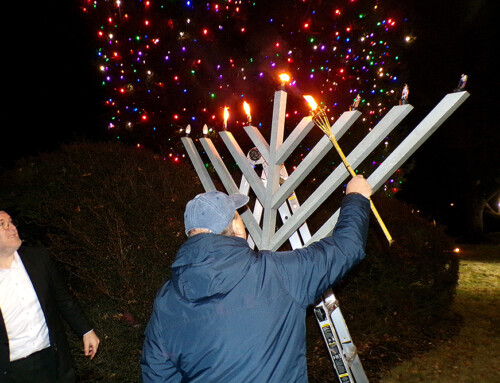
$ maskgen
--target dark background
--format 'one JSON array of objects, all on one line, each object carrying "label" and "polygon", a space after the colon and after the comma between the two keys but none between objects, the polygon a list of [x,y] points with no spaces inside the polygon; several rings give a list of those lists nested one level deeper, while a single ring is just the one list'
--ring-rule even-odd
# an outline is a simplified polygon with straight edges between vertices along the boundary
[{"label": "dark background", "polygon": [[[472,95],[416,153],[410,161],[415,165],[398,197],[421,208],[432,218],[436,218],[451,227],[464,216],[471,183],[499,176],[499,124],[493,117],[497,102],[496,89],[498,85],[497,73],[493,69],[493,55],[498,46],[495,36],[493,0],[463,0],[410,1],[394,2],[394,6],[404,10],[412,20],[408,27],[417,38],[407,55],[408,73],[404,76],[410,85],[410,102],[415,108],[407,119],[414,126],[432,109],[443,96],[457,86],[461,74],[466,73],[469,78],[466,89]],[[3,73],[7,80],[6,95],[7,103],[4,107],[5,121],[2,131],[2,152],[0,168],[10,167],[14,160],[25,156],[56,149],[62,143],[82,138],[95,139],[107,139],[102,119],[105,96],[100,88],[97,69],[93,63],[95,54],[94,33],[79,8],[82,4],[78,2],[51,1],[11,5],[5,16],[16,21],[13,28],[8,28],[3,61],[9,63]]]}]

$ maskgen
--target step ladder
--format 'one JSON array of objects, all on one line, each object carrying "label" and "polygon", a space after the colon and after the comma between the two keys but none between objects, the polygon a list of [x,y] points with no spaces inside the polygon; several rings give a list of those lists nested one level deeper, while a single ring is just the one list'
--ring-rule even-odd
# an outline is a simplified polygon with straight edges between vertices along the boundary
[{"label": "step ladder", "polygon": [[353,383],[369,383],[363,368],[355,346],[352,340],[337,300],[332,290],[328,289],[323,295],[319,304],[314,307],[314,313],[321,330],[322,335],[326,344],[337,376],[340,382]]},{"label": "step ladder", "polygon": [[[339,382],[358,383],[369,383],[363,368],[355,346],[352,340],[337,300],[332,290],[328,289],[322,296],[320,302],[314,307],[314,313],[319,326],[333,364],[334,370]],[[300,206],[294,191],[278,209],[283,223],[287,221],[290,217]],[[302,248],[311,237],[307,224],[305,222],[289,239],[292,249]],[[247,157],[254,166],[262,165],[261,179],[264,185],[267,183],[267,163],[258,152],[257,148],[253,148],[249,152]],[[253,215],[258,223],[261,219],[262,211],[262,205],[256,199]],[[250,186],[243,175],[238,192],[248,195]],[[280,170],[280,179],[285,180],[289,177],[286,169],[283,165]],[[255,245],[250,235],[248,241],[251,248]]]}]

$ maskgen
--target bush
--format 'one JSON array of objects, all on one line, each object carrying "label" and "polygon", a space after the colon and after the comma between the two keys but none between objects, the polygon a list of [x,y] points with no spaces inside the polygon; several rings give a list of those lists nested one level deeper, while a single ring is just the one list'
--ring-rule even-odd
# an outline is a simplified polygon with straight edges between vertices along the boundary
[{"label": "bush", "polygon": [[[133,301],[153,298],[161,280],[165,280],[179,244],[184,239],[183,220],[184,207],[190,196],[203,191],[193,171],[184,165],[168,166],[165,162],[148,152],[125,147],[118,144],[82,144],[64,145],[60,151],[21,161],[14,171],[4,176],[4,183],[9,189],[8,199],[19,220],[25,225],[21,227],[21,233],[44,243],[55,258],[65,265],[71,276],[76,276],[85,287],[81,294],[96,289],[106,296],[118,301]],[[11,210],[8,203],[4,202],[5,210]]]},{"label": "bush", "polygon": [[[64,268],[71,287],[96,325],[96,330],[103,341],[97,357],[91,363],[81,356],[81,344],[76,339],[72,342],[81,381],[105,381],[136,382],[139,371],[138,362],[142,345],[142,334],[150,314],[155,293],[169,276],[169,269],[179,245],[184,241],[183,213],[186,202],[203,189],[190,165],[175,164],[161,159],[146,151],[109,143],[79,143],[63,146],[60,151],[22,160],[12,170],[1,175],[0,206],[20,221],[20,232],[24,239],[41,242]],[[411,208],[393,199],[376,198],[375,202],[395,240],[390,248],[374,219],[371,225],[366,259],[334,290],[367,371],[376,371],[381,363],[380,351],[384,340],[397,339],[400,346],[403,338],[415,339],[431,329],[437,323],[436,318],[446,316],[453,298],[458,274],[458,262],[452,251],[452,243],[440,227],[435,227],[411,212]],[[333,376],[331,364],[314,318],[308,315],[309,370],[311,382],[329,382]],[[338,205],[338,198],[332,198],[320,218],[311,217],[311,226],[320,226],[327,211],[334,211]]]},{"label": "bush", "polygon": [[[424,326],[434,321],[436,317],[448,311],[452,303],[458,278],[458,260],[453,251],[453,242],[444,232],[443,228],[434,226],[420,217],[407,206],[393,199],[383,197],[374,199],[377,206],[384,213],[384,220],[395,240],[392,245],[388,246],[375,219],[372,217],[370,236],[367,247],[367,258],[339,289],[339,294],[348,301],[359,302],[359,314],[367,310],[366,304],[370,305],[370,312],[381,315],[386,327],[385,331],[389,331],[404,322],[406,326],[410,323]],[[376,331],[378,325],[362,326]],[[364,315],[360,315],[360,323]]]},{"label": "bush", "polygon": [[[183,213],[186,202],[203,189],[193,170],[188,166],[180,164],[173,165],[149,152],[113,143],[79,143],[64,146],[58,151],[20,160],[13,169],[1,175],[0,206],[19,221],[19,230],[24,242],[42,243],[65,270],[70,287],[82,302],[98,333],[103,340],[100,355],[90,364],[82,357],[76,359],[79,370],[88,373],[81,380],[96,381],[95,373],[113,381],[138,381],[138,352],[142,347],[142,332],[151,312],[152,302],[157,291],[169,276],[169,269],[177,249],[184,239]],[[77,355],[81,355],[81,343],[73,339],[72,345]]]},{"label": "bush", "polygon": [[[450,311],[458,280],[458,259],[453,252],[453,241],[444,232],[444,228],[433,225],[418,215],[416,210],[394,199],[376,195],[373,199],[395,241],[390,247],[375,218],[371,217],[366,259],[342,282],[333,289],[338,300],[353,340],[359,351],[363,365],[370,381],[377,381],[383,371],[395,363],[429,347],[430,342],[437,338],[447,337],[457,332],[457,317]],[[334,382],[331,364],[318,329],[314,328],[315,320],[312,311],[307,319],[310,326],[309,347],[310,373],[315,374],[319,371],[329,371],[315,376],[309,382]]]}]

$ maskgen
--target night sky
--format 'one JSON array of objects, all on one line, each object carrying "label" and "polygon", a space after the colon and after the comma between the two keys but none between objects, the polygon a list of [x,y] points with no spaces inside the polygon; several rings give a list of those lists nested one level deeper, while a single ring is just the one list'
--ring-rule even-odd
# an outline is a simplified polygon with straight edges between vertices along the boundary
[{"label": "night sky", "polygon": [[[500,164],[498,160],[499,131],[498,122],[493,119],[493,102],[498,100],[495,92],[498,85],[497,73],[493,69],[493,54],[498,46],[493,34],[493,0],[393,1],[380,1],[386,8],[393,5],[400,35],[410,34],[415,38],[410,47],[405,48],[397,68],[398,80],[393,83],[396,90],[401,88],[403,81],[410,83],[410,102],[415,108],[407,119],[415,126],[445,94],[452,91],[463,72],[470,77],[466,89],[472,95],[420,149],[414,157],[416,165],[408,180],[403,196],[409,201],[427,205],[433,213],[453,199],[460,199],[470,180],[472,162],[481,171],[476,172],[484,178],[488,173],[498,175]],[[105,101],[115,96],[110,95],[110,86],[102,86],[102,75],[99,71],[96,52],[100,44],[95,14],[81,12],[82,8],[93,3],[82,0],[76,2],[52,0],[27,4],[8,5],[15,8],[7,11],[16,22],[7,32],[6,45],[3,58],[8,64],[3,77],[7,79],[7,104],[2,132],[3,152],[1,167],[10,166],[15,159],[42,151],[55,150],[59,144],[81,138],[96,139],[116,139],[117,134],[108,129],[110,109],[105,106]],[[322,7],[323,1],[288,1],[290,5],[300,3],[306,10]],[[182,126],[189,122],[188,113],[183,120],[171,122],[166,118],[160,123],[166,126]],[[206,113],[219,117],[221,104]],[[339,6],[347,8],[349,1],[338,1]],[[144,1],[134,1],[136,7],[144,6]],[[346,95],[343,106],[355,95]],[[259,18],[253,13],[248,25]],[[160,113],[178,113],[167,108]],[[221,6],[238,2],[220,1]],[[249,97],[258,97],[248,91]],[[176,3],[157,1],[153,3]],[[254,7],[254,12],[263,8]],[[331,111],[340,114],[341,110]]]}]

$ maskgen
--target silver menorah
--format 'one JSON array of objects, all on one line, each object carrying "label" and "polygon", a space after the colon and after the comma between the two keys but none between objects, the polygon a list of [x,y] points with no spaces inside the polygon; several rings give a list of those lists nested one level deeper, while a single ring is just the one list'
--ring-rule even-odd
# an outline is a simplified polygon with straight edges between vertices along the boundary
[{"label": "silver menorah", "polygon": [[[284,135],[287,93],[282,89],[275,91],[270,142],[266,141],[257,128],[249,124],[243,128],[255,146],[246,156],[230,131],[224,130],[219,133],[222,139],[242,173],[241,182],[238,188],[210,138],[200,138],[201,143],[228,194],[239,193],[248,194],[251,187],[256,197],[253,212],[248,209],[241,214],[249,233],[248,240],[250,246],[263,250],[278,250],[288,238],[293,249],[302,247],[329,235],[333,230],[341,210],[336,210],[312,236],[305,220],[350,176],[355,174],[354,170],[408,114],[413,108],[404,97],[404,101],[393,107],[346,157],[337,142],[362,114],[356,109],[344,112],[332,126],[327,122],[324,109],[320,110],[321,116],[315,113],[303,118],[285,140]],[[365,373],[336,298],[332,290],[327,289],[314,311],[339,381],[346,382],[369,383]],[[375,193],[387,180],[470,95],[464,91],[456,91],[445,96],[434,108],[391,153],[367,179]],[[300,206],[294,191],[334,146],[344,162],[336,168]],[[326,133],[289,176],[284,162],[316,124]],[[191,138],[183,136],[182,141],[205,190],[216,191],[215,186]],[[378,220],[388,239],[393,241],[379,215]],[[278,212],[282,221],[281,227],[275,231]],[[257,163],[262,165],[262,173],[257,175],[256,168]]]},{"label": "silver menorah", "polygon": [[[242,181],[238,187],[210,138],[203,137],[199,139],[220,180],[228,194],[239,193],[248,194],[250,189],[254,192],[256,199],[254,211],[247,210],[241,214],[249,233],[249,242],[261,250],[276,250],[290,239],[293,248],[305,246],[330,234],[333,230],[338,218],[339,210],[335,211],[314,234],[308,233],[307,220],[318,208],[350,175],[346,167],[342,165],[338,166],[300,206],[294,191],[333,147],[331,140],[326,136],[322,137],[289,176],[284,163],[289,156],[315,125],[312,116],[304,117],[285,139],[284,135],[287,93],[281,89],[275,92],[274,99],[270,143],[266,141],[258,128],[249,124],[243,128],[261,155],[265,173],[257,175],[255,163],[244,152],[230,131],[224,130],[219,132],[220,136],[242,173]],[[390,154],[367,179],[375,193],[387,180],[437,129],[470,95],[467,91],[448,93],[433,109]],[[356,168],[408,114],[414,108],[409,104],[395,105],[346,157],[352,168]],[[206,191],[214,191],[216,188],[191,138],[183,136],[182,141],[203,186]],[[357,110],[351,110],[343,113],[331,127],[332,133],[338,141],[362,114]],[[281,215],[282,225],[276,230],[276,222],[278,211]]]}]

